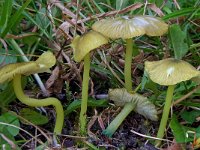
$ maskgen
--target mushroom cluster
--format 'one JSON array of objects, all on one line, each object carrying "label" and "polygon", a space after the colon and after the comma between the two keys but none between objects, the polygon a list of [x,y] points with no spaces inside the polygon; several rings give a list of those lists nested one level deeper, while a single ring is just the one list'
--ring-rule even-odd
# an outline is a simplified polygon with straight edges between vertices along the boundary
[{"label": "mushroom cluster", "polygon": [[[115,39],[121,38],[126,40],[125,66],[124,69],[125,88],[131,94],[132,90],[131,67],[133,51],[136,51],[136,49],[133,49],[133,42],[132,38],[143,35],[154,36],[160,36],[167,32],[169,26],[165,22],[158,18],[150,16],[141,16],[137,15],[132,17],[126,16],[119,17],[115,18],[110,18],[104,19],[96,22],[91,26],[94,31],[90,31],[84,34],[80,37],[80,36],[75,37],[71,45],[74,50],[74,60],[78,62],[84,59],[84,68],[82,88],[82,97],[80,117],[80,130],[81,134],[85,134],[86,118],[87,105],[88,93],[89,73],[90,63],[90,59],[89,52],[94,49],[104,44],[108,43],[108,38]],[[138,95],[134,94],[137,98],[132,98],[135,102],[128,102],[123,104],[124,108],[122,112],[128,108],[133,111],[135,107],[138,106],[137,103]],[[130,112],[127,111],[127,115],[124,115],[125,118]],[[105,133],[111,129],[109,129],[104,132]],[[114,132],[108,134],[112,135]],[[117,128],[112,130],[114,131],[118,128]]]},{"label": "mushroom cluster", "polygon": [[103,35],[112,39],[116,39],[120,38],[126,40],[126,47],[125,60],[124,73],[125,83],[125,87],[129,92],[132,91],[131,66],[133,51],[135,51],[138,49],[133,49],[133,42],[132,38],[135,37],[143,35],[154,36],[160,36],[167,32],[168,28],[168,25],[163,21],[159,18],[154,17],[145,15],[141,16],[142,15],[131,16],[125,16],[114,18],[109,18],[98,21],[93,24],[92,29],[103,34]]}]

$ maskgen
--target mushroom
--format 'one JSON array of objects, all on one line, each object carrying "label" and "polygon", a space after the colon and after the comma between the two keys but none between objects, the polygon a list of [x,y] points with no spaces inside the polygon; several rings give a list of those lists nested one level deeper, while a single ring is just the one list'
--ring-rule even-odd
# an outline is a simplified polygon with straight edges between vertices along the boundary
[{"label": "mushroom", "polygon": [[59,100],[55,98],[51,98],[39,99],[31,98],[25,95],[22,88],[21,81],[21,76],[24,75],[28,75],[36,73],[48,72],[50,67],[52,67],[56,62],[55,56],[50,52],[44,52],[36,61],[24,62],[20,63],[8,64],[0,68],[0,84],[13,80],[13,86],[16,97],[23,103],[29,106],[36,107],[38,107],[52,105],[55,107],[56,113],[56,121],[54,131],[55,134],[60,134],[62,130],[64,118],[64,115],[63,108]]},{"label": "mushroom", "polygon": [[[161,85],[168,86],[167,92],[166,95],[166,99],[164,107],[163,113],[160,124],[159,129],[157,134],[157,138],[163,138],[164,134],[164,130],[165,130],[168,118],[172,100],[173,98],[173,94],[176,83],[177,84],[183,81],[189,80],[199,75],[199,71],[198,71],[190,64],[182,60],[180,60],[172,58],[167,58],[169,59],[166,59],[158,61],[151,61],[153,62],[146,61],[145,64],[145,69],[149,75],[149,76],[152,81]],[[156,142],[156,146],[159,146],[161,143],[161,141],[157,140]]]},{"label": "mushroom", "polygon": [[200,72],[199,70],[199,75],[191,79],[192,81],[198,84],[200,84]]},{"label": "mushroom", "polygon": [[157,121],[158,117],[157,116],[157,111],[154,105],[145,97],[141,95],[136,93],[131,93],[129,92],[124,88],[120,89],[110,89],[108,94],[110,100],[114,101],[115,105],[120,106],[124,106],[122,110],[121,111],[103,132],[106,136],[111,137],[117,129],[121,124],[126,117],[128,116],[131,111],[134,111],[144,116],[149,119],[154,120],[152,121]]},{"label": "mushroom", "polygon": [[[130,16],[124,16],[116,18],[109,18],[98,21],[93,24],[92,29],[103,34],[103,35],[113,39],[116,39],[120,38],[125,39],[127,44],[126,44],[125,65],[124,71],[125,83],[125,87],[128,91],[132,91],[131,69],[132,55],[133,51],[133,42],[132,38],[135,37],[140,36],[145,34],[149,36],[160,36],[167,32],[169,26],[165,23],[159,18],[154,17],[150,16],[141,16],[137,15],[139,16],[128,17]],[[134,49],[135,52],[137,50],[135,49]]]},{"label": "mushroom", "polygon": [[80,131],[81,135],[84,135],[86,132],[86,128],[85,130],[86,124],[86,113],[87,109],[88,93],[89,78],[90,62],[90,52],[98,47],[107,43],[108,43],[108,39],[101,34],[92,30],[87,33],[83,34],[80,38],[80,36],[76,36],[72,42],[71,45],[74,50],[74,60],[77,62],[84,60],[84,70],[83,74],[82,91],[81,112],[80,113]]}]

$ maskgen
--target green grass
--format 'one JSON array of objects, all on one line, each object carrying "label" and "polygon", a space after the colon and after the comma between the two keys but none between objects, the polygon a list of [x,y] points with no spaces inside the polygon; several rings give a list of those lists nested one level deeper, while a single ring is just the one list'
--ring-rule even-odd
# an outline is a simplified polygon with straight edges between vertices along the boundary
[{"label": "green grass", "polygon": [[[49,50],[53,52],[57,59],[57,63],[50,74],[40,74],[28,79],[26,85],[27,94],[32,94],[35,98],[40,93],[48,95],[48,91],[54,96],[59,97],[63,105],[67,108],[73,100],[81,98],[81,87],[82,67],[82,63],[75,63],[73,59],[73,51],[70,45],[74,36],[90,30],[93,23],[99,19],[124,15],[140,15],[145,14],[159,17],[158,14],[141,0],[108,0],[104,1],[98,0],[85,0],[81,1],[61,0],[59,5],[48,3],[44,0],[32,1],[34,0],[0,0],[0,67],[8,63],[21,62],[34,60],[42,53]],[[189,0],[177,1],[178,5],[175,4],[173,0],[164,1],[150,0],[148,2],[156,5],[164,15],[160,17],[172,26],[171,31],[162,37],[151,37],[143,36],[135,38],[135,43],[141,53],[136,56],[132,64],[132,77],[134,88],[142,82],[142,87],[138,90],[141,94],[148,95],[149,99],[156,104],[157,108],[161,110],[164,104],[164,100],[166,93],[163,86],[159,86],[150,82],[147,76],[143,76],[144,70],[144,61],[162,59],[168,57],[174,57],[181,58],[190,63],[197,68],[200,64],[200,25],[200,7],[200,0]],[[94,52],[91,56],[90,91],[90,96],[107,93],[110,88],[116,88],[123,87],[124,81],[123,66],[124,68],[124,41],[120,39],[116,41],[110,40],[109,44],[100,48],[99,52]],[[199,134],[198,129],[192,124],[186,123],[184,127],[180,123],[185,120],[180,116],[180,110],[187,111],[194,111],[194,106],[198,107],[196,101],[199,97],[200,91],[198,90],[177,106],[174,106],[173,111],[174,115],[170,124],[173,130],[180,126],[184,129],[185,134],[186,126]],[[9,82],[0,86],[0,97],[2,105],[9,110],[17,112],[24,106],[20,104],[13,94],[8,94],[13,91]],[[194,82],[188,81],[176,86],[174,94],[174,100],[180,99],[197,86]],[[70,130],[68,133],[72,135],[79,135],[78,126],[79,122],[78,117],[79,111],[79,107],[75,107],[77,111],[64,116],[71,121],[72,128],[69,129],[66,124],[65,130]],[[107,110],[111,110],[115,107],[109,104],[110,108],[98,107],[98,105],[92,105],[88,114],[88,123],[94,115],[94,107],[100,115]],[[136,3],[142,3],[141,8],[131,10],[125,8]],[[67,20],[68,24],[58,32],[59,26]],[[176,130],[173,132],[169,131],[178,140]],[[101,133],[101,128],[94,126],[95,130]],[[25,140],[18,134],[17,140],[22,141]],[[89,147],[98,147],[94,142],[92,146],[86,142]],[[52,132],[52,124],[46,129]],[[98,138],[104,142],[101,134],[98,134]],[[108,118],[105,118],[104,127],[108,122]],[[34,85],[30,90],[30,80]],[[13,139],[15,137],[8,134],[8,138]],[[62,10],[60,6],[64,6],[67,10]],[[69,11],[73,14],[74,18],[70,17]],[[29,125],[26,130],[33,129]],[[56,118],[51,114],[46,115],[52,115],[52,121]],[[48,80],[47,84],[49,88],[44,86]],[[74,146],[78,147],[75,141]],[[45,128],[49,124],[42,126]],[[49,106],[47,109],[53,109]],[[22,146],[19,143],[18,147]],[[60,139],[62,144],[62,137]],[[64,31],[70,31],[65,33]]]}]

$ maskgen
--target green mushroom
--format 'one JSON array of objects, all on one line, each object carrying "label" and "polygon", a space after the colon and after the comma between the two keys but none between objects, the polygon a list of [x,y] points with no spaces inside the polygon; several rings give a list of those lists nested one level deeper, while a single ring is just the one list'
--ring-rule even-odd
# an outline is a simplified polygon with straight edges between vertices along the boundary
[{"label": "green mushroom", "polygon": [[113,137],[112,136],[124,120],[130,113],[130,112],[134,111],[138,113],[151,120],[156,121],[158,120],[157,113],[157,111],[155,107],[147,98],[142,95],[135,93],[131,93],[129,92],[124,88],[120,89],[110,89],[108,93],[109,99],[113,101],[114,101],[115,105],[122,107],[123,107],[121,111],[120,112],[102,133],[109,137]]},{"label": "green mushroom", "polygon": [[[198,71],[190,64],[182,60],[180,60],[172,58],[167,58],[169,59],[166,59],[158,61],[151,61],[153,62],[146,61],[145,64],[145,69],[149,75],[150,79],[154,82],[159,84],[160,85],[168,86],[165,103],[161,120],[159,128],[157,135],[157,138],[163,138],[165,129],[166,127],[169,114],[171,105],[172,102],[174,89],[176,84],[180,83],[180,82],[189,80],[199,75],[199,71]],[[161,141],[157,139],[155,145],[158,147],[161,143]]]},{"label": "green mushroom", "polygon": [[149,36],[160,36],[167,32],[169,26],[165,23],[159,18],[154,17],[145,15],[143,16],[138,15],[130,17],[131,16],[125,16],[114,18],[109,18],[98,21],[93,24],[92,29],[112,39],[116,39],[121,38],[125,40],[126,40],[126,44],[125,65],[124,71],[125,83],[125,87],[129,92],[132,91],[131,69],[131,66],[133,51],[136,51],[136,49],[133,49],[133,42],[132,38],[135,37],[140,36],[145,34]]},{"label": "green mushroom", "polygon": [[86,133],[86,114],[87,110],[88,92],[89,79],[90,63],[90,51],[91,51],[107,43],[108,43],[108,38],[105,37],[101,34],[92,30],[80,36],[75,37],[71,44],[71,45],[74,50],[74,60],[77,62],[84,60],[84,70],[83,74],[82,91],[81,112],[80,113],[80,134],[83,135]]},{"label": "green mushroom", "polygon": [[200,84],[200,72],[199,70],[199,75],[191,79],[192,81],[198,84]]},{"label": "green mushroom", "polygon": [[54,98],[37,99],[26,96],[23,91],[21,83],[21,76],[24,75],[28,76],[29,75],[37,73],[47,72],[51,71],[48,69],[51,68],[56,62],[55,56],[50,52],[44,52],[36,61],[24,62],[20,63],[8,64],[0,68],[0,84],[13,80],[13,85],[15,94],[18,99],[19,100],[23,103],[29,106],[35,107],[39,107],[52,105],[55,107],[56,113],[56,121],[55,125],[54,132],[56,135],[61,133],[63,126],[64,118],[64,114],[62,105],[58,99]]}]

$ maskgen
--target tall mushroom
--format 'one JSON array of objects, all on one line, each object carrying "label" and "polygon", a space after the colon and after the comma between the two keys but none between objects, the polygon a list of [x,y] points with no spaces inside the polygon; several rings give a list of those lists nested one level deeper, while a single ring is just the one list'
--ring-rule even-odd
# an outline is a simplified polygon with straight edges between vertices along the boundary
[{"label": "tall mushroom", "polygon": [[26,96],[23,91],[21,84],[21,76],[24,75],[28,75],[36,73],[48,72],[49,70],[56,62],[55,56],[50,52],[45,52],[35,61],[25,62],[12,64],[8,64],[0,68],[0,84],[7,82],[13,79],[13,85],[15,94],[18,99],[23,103],[29,106],[36,107],[47,106],[52,105],[55,107],[56,113],[56,121],[54,131],[55,134],[60,134],[62,130],[64,119],[64,114],[62,105],[58,99],[54,98],[37,99]]},{"label": "tall mushroom", "polygon": [[80,36],[75,37],[71,44],[71,45],[74,50],[74,60],[77,62],[84,60],[84,70],[83,74],[82,91],[81,112],[80,113],[80,131],[81,135],[84,135],[86,132],[86,128],[85,130],[86,124],[86,113],[87,109],[88,93],[89,78],[90,64],[90,51],[91,51],[107,43],[108,43],[108,39],[101,34],[92,30],[87,33],[83,34],[80,38]]},{"label": "tall mushroom", "polygon": [[[157,135],[158,138],[163,138],[164,134],[164,130],[165,130],[168,118],[172,100],[173,98],[173,94],[175,86],[175,85],[183,81],[189,80],[199,75],[199,71],[196,70],[193,66],[186,62],[185,61],[172,58],[168,58],[163,60],[150,62],[148,61],[145,62],[145,69],[149,75],[149,76],[152,81],[161,85],[168,86],[168,89],[166,95],[166,99],[160,124],[159,129]],[[161,141],[157,140],[156,142],[156,146],[159,146],[161,143]]]},{"label": "tall mushroom", "polygon": [[134,111],[144,116],[149,119],[154,120],[152,121],[157,121],[158,117],[157,116],[157,111],[154,105],[145,97],[141,95],[136,93],[131,93],[129,92],[124,88],[120,89],[110,89],[108,93],[109,99],[113,101],[118,106],[124,106],[122,110],[121,111],[108,126],[103,132],[106,136],[111,137],[117,129],[121,124],[126,117],[128,116],[131,111]]},{"label": "tall mushroom", "polygon": [[137,15],[132,17],[126,16],[124,16],[116,18],[109,18],[98,21],[93,24],[92,29],[103,34],[103,35],[113,39],[116,39],[121,38],[126,40],[126,44],[125,65],[124,72],[125,82],[125,87],[129,92],[132,91],[131,69],[132,56],[133,50],[133,42],[132,38],[135,37],[140,36],[145,34],[149,36],[160,36],[167,32],[168,28],[168,25],[158,18],[150,16],[143,16]]}]

